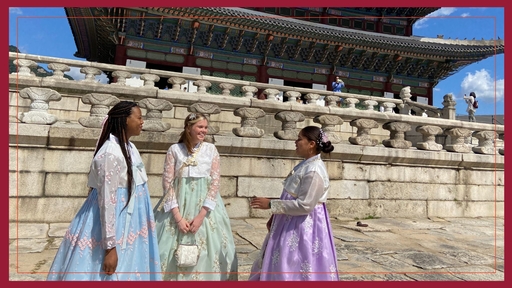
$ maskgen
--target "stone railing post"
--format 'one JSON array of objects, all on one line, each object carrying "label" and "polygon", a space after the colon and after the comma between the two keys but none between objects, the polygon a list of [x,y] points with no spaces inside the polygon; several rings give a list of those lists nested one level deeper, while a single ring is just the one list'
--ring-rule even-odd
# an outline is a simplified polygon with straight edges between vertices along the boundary
[{"label": "stone railing post", "polygon": [[[503,148],[499,148],[498,150],[499,154],[504,155],[504,145]],[[504,140],[504,133],[500,133],[499,136],[499,140],[500,138],[503,142]]]},{"label": "stone railing post", "polygon": [[[337,107],[337,102],[339,101],[340,97],[338,96],[328,95],[330,96],[325,96],[325,98],[324,99],[327,105],[328,106],[333,107]],[[335,142],[330,141],[333,143]]]},{"label": "stone railing post", "polygon": [[255,97],[254,94],[255,93],[258,91],[258,88],[253,86],[242,86],[241,89],[244,93],[244,97],[249,98],[253,98]]},{"label": "stone railing post", "polygon": [[22,112],[19,116],[19,120],[24,123],[37,124],[50,125],[55,123],[58,119],[57,117],[47,112],[49,107],[49,101],[61,101],[61,95],[57,92],[51,89],[46,88],[32,87],[22,89],[19,93],[21,97],[27,99],[31,100],[30,108],[29,112]]},{"label": "stone railing post", "polygon": [[418,142],[416,145],[417,149],[424,150],[434,151],[438,151],[442,150],[443,147],[444,146],[435,142],[436,135],[441,134],[442,134],[443,130],[443,129],[437,126],[425,125],[423,126],[417,126],[415,130],[423,135],[423,142]]},{"label": "stone railing post", "polygon": [[283,94],[287,97],[288,97],[288,102],[292,102],[292,104],[299,104],[296,102],[297,98],[301,96],[301,93],[296,91],[288,91]]},{"label": "stone railing post", "polygon": [[264,93],[267,97],[266,101],[277,101],[276,97],[280,92],[280,91],[276,89],[268,88],[263,91],[263,95]]},{"label": "stone railing post", "polygon": [[412,142],[405,140],[405,132],[410,131],[411,129],[411,125],[407,123],[403,122],[387,122],[381,127],[384,129],[390,131],[390,139],[383,140],[382,144],[387,147],[404,149],[408,149],[412,146]]},{"label": "stone railing post", "polygon": [[385,102],[381,105],[384,107],[384,113],[393,113],[393,108],[397,107],[396,106],[396,104],[394,103],[389,102]]},{"label": "stone railing post", "polygon": [[64,77],[64,72],[66,72],[70,71],[70,67],[68,65],[60,63],[51,63],[46,67],[51,70],[53,71],[53,75],[49,77],[48,78],[60,80],[69,80],[69,79]]},{"label": "stone railing post", "polygon": [[82,117],[77,120],[82,126],[92,128],[101,128],[103,120],[108,113],[110,105],[111,107],[121,101],[116,97],[109,94],[91,93],[83,96],[81,99],[83,103],[91,105],[90,113],[90,117]]},{"label": "stone railing post", "polygon": [[308,93],[304,96],[307,101],[307,104],[310,105],[314,105],[318,104],[315,102],[319,99],[320,95],[315,93]]},{"label": "stone railing post", "polygon": [[468,153],[472,151],[472,146],[469,144],[465,144],[465,138],[471,136],[471,131],[467,129],[463,128],[453,128],[451,129],[446,129],[444,133],[450,136],[450,144],[445,144],[445,150],[452,152],[464,153]]},{"label": "stone railing post", "polygon": [[211,87],[211,83],[209,81],[203,80],[197,80],[193,82],[193,85],[197,86],[197,93],[202,94],[206,94],[207,92],[207,88]]},{"label": "stone railing post", "polygon": [[[343,121],[341,117],[334,115],[321,115],[313,118],[313,121],[322,125],[322,129],[326,134],[329,139],[330,142],[334,144],[339,143],[341,142],[341,138],[335,132],[335,125],[342,125]],[[339,98],[337,96],[333,96],[331,97],[335,97]]]},{"label": "stone railing post", "polygon": [[161,79],[160,78],[158,75],[152,74],[142,74],[140,77],[141,80],[144,80],[144,86],[143,84],[142,88],[154,89],[158,89],[159,88],[155,87],[155,82],[157,82]]},{"label": "stone railing post", "polygon": [[20,76],[27,76],[36,77],[36,75],[35,74],[31,72],[30,68],[34,68],[38,67],[38,64],[34,61],[26,59],[13,59],[13,64],[17,66],[18,70],[17,72],[13,72],[10,74],[17,74]]},{"label": "stone railing post", "polygon": [[126,71],[114,71],[112,74],[112,76],[116,78],[116,82],[110,84],[112,85],[127,86],[126,84],[126,80],[132,77],[132,75],[130,72]]},{"label": "stone railing post", "polygon": [[257,119],[265,116],[266,115],[265,111],[259,108],[241,107],[233,111],[234,115],[242,118],[241,121],[241,127],[236,127],[232,129],[233,134],[240,137],[244,137],[259,138],[264,135],[264,130],[256,127]]},{"label": "stone railing post", "polygon": [[80,70],[81,73],[85,74],[85,79],[84,79],[80,81],[87,82],[96,83],[99,81],[96,81],[95,76],[103,74],[102,73],[102,71],[100,69],[92,67],[82,67]]},{"label": "stone railing post", "polygon": [[173,109],[173,105],[167,100],[150,98],[145,98],[138,102],[139,106],[143,108],[147,109],[146,115],[146,119],[144,120],[143,129],[145,131],[164,132],[171,128],[171,124],[162,122],[162,111],[169,111]]},{"label": "stone railing post", "polygon": [[297,122],[301,122],[305,120],[305,116],[302,113],[293,111],[282,111],[275,114],[274,118],[277,120],[282,122],[282,130],[274,132],[274,136],[279,139],[284,140],[296,140],[298,135],[297,126]]},{"label": "stone railing post", "polygon": [[357,128],[357,137],[349,137],[349,141],[351,144],[367,146],[374,146],[378,144],[378,139],[372,139],[369,134],[371,129],[379,127],[378,123],[374,120],[370,119],[355,119],[350,122],[350,125]]},{"label": "stone railing post", "polygon": [[[213,114],[219,114],[221,111],[220,107],[214,104],[206,103],[195,103],[191,105],[190,105],[187,110],[192,113],[196,112],[204,114],[208,119],[210,119],[210,115]],[[211,120],[208,126],[208,131],[206,136],[205,141],[209,142],[214,143],[214,135],[218,133],[220,129],[216,126],[211,125]],[[199,80],[197,81],[201,81],[203,80]]]},{"label": "stone railing post", "polygon": [[173,77],[175,76],[168,78],[167,83],[168,83],[172,85],[172,88],[168,91],[175,92],[182,92],[181,87],[181,85],[186,84],[187,81],[183,78],[179,77]]},{"label": "stone railing post", "polygon": [[355,105],[360,102],[358,99],[354,98],[347,98],[343,101],[348,104],[346,108],[351,109],[356,109]]},{"label": "stone railing post", "polygon": [[442,118],[446,119],[455,120],[456,118],[456,103],[453,98],[453,94],[450,93],[443,96],[443,101],[442,103],[444,107],[442,110],[441,114]]},{"label": "stone railing post", "polygon": [[230,83],[221,83],[220,82],[219,87],[224,90],[222,90],[222,95],[225,96],[230,96],[231,91],[235,88],[235,85],[234,85]]},{"label": "stone railing post", "polygon": [[364,103],[363,104],[366,108],[366,110],[374,110],[374,106],[377,106],[378,104],[378,102],[373,100],[366,100],[362,102]]},{"label": "stone railing post", "polygon": [[478,146],[476,147],[472,147],[472,151],[475,153],[482,154],[495,154],[496,150],[494,146],[494,141],[498,135],[495,131],[481,131],[477,132],[474,132],[472,135],[478,139]]}]

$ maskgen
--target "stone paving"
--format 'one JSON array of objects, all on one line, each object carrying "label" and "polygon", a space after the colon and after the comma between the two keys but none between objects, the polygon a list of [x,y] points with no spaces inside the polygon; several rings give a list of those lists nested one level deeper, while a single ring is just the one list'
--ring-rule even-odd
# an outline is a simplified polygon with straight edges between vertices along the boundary
[{"label": "stone paving", "polygon": [[[425,219],[381,218],[360,220],[346,219],[331,219],[338,259],[338,268],[341,281],[387,281],[504,281],[504,218],[445,218]],[[21,238],[17,241],[10,239],[9,270],[9,281],[25,280],[44,280],[62,238]],[[266,233],[265,223],[268,219],[252,218],[250,219],[231,219],[239,265],[239,280],[243,281],[248,279],[250,269],[259,252]],[[32,228],[41,230],[41,224],[18,224],[18,234],[22,237],[25,230]],[[11,223],[11,239],[15,231],[16,223]],[[369,226],[361,227],[356,225],[357,220]]]}]

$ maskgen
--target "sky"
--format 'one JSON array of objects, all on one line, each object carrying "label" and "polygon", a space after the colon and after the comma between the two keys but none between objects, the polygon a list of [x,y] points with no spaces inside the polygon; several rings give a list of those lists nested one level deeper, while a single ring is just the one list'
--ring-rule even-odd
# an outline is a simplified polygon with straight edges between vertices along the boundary
[{"label": "sky", "polygon": [[[71,59],[84,61],[85,59],[72,56],[77,50],[64,8],[60,7],[43,8],[9,7],[9,45],[17,46],[22,53]],[[434,89],[433,106],[442,107],[443,96],[449,93],[453,94],[456,101],[456,115],[466,115],[466,105],[462,97],[471,92],[475,92],[479,101],[479,108],[476,115],[504,115],[504,54],[500,54],[469,65],[455,74],[439,82]],[[435,38],[439,35],[444,35],[444,39],[483,39],[487,40],[496,39],[504,39],[504,7],[475,8],[465,7],[444,7],[415,22],[413,29],[413,35],[422,37]],[[82,79],[85,77],[76,68],[67,73],[75,79]],[[103,74],[98,80],[106,83],[106,78]]]}]

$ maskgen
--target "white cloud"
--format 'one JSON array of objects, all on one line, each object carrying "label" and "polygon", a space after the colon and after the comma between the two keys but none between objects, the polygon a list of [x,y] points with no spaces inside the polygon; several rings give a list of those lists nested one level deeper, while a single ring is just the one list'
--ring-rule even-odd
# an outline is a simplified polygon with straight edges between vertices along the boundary
[{"label": "white cloud", "polygon": [[[71,76],[74,80],[79,81],[84,80],[85,78],[85,74],[81,73],[79,67],[70,67],[70,71],[65,73],[67,75]],[[108,79],[106,75],[107,74],[102,73],[101,75],[96,76],[96,79],[99,83],[108,84]]]},{"label": "white cloud", "polygon": [[20,15],[23,14],[21,9],[16,7],[9,7],[9,14],[16,14]]},{"label": "white cloud", "polygon": [[460,15],[462,16],[460,17],[467,17],[471,15],[468,13],[464,13]]},{"label": "white cloud", "polygon": [[428,21],[432,18],[443,16],[447,16],[450,15],[456,11],[458,9],[451,7],[443,7],[429,14],[424,18],[418,20],[413,26],[415,29],[419,29],[424,28],[428,26],[426,23]]},{"label": "white cloud", "polygon": [[504,79],[500,79],[496,81],[492,78],[488,71],[484,69],[480,69],[482,70],[478,70],[473,74],[469,72],[463,80],[461,86],[462,94],[468,94],[471,92],[475,92],[477,99],[482,100],[486,102],[497,102],[502,100],[504,96]]}]

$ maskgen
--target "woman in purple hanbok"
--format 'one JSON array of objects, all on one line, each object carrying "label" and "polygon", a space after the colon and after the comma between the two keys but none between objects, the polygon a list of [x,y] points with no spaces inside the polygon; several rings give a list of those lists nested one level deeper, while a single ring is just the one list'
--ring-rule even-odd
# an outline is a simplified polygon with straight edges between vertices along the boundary
[{"label": "woman in purple hanbok", "polygon": [[320,152],[330,153],[334,148],[321,128],[309,126],[301,130],[296,141],[296,153],[305,159],[295,166],[284,182],[284,187],[280,200],[270,200],[266,198],[256,197],[251,202],[251,207],[259,209],[271,209],[272,215],[267,224],[268,233],[264,241],[259,258],[254,263],[251,270],[250,281],[302,280],[319,281],[338,281],[337,259],[328,212],[325,205],[329,187],[329,179],[325,165],[320,157]]}]

